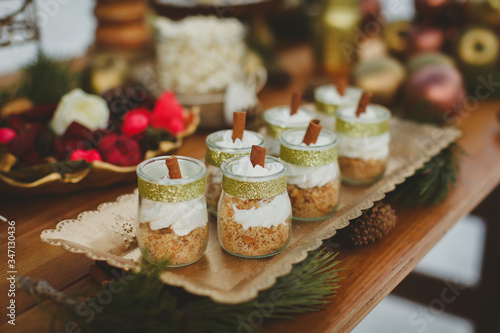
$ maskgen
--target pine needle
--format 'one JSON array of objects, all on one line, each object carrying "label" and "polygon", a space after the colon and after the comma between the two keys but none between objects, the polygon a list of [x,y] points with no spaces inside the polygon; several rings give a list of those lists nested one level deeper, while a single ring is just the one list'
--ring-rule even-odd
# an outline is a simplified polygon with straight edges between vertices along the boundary
[{"label": "pine needle", "polygon": [[265,319],[285,319],[292,318],[298,314],[321,310],[329,303],[330,299],[336,292],[340,279],[337,274],[341,269],[334,268],[340,262],[334,260],[337,254],[333,254],[322,250],[309,255],[305,261],[294,266],[290,274],[278,279],[276,283],[272,288],[262,291],[255,300],[242,304],[230,305],[218,304],[209,299],[205,299],[189,304],[188,319],[191,328],[198,332],[232,332],[238,329],[245,332],[257,332]]},{"label": "pine needle", "polygon": [[[177,297],[172,294],[172,288],[160,282],[159,275],[165,269],[165,265],[144,264],[140,272],[130,274],[122,279],[108,283],[105,287],[93,292],[92,296],[75,307],[73,298],[60,296],[63,294],[51,289],[42,291],[33,288],[25,290],[37,299],[41,296],[58,295],[58,307],[54,311],[38,303],[46,311],[50,312],[57,320],[74,321],[85,332],[231,332],[240,329],[247,332],[257,332],[265,320],[274,319],[292,318],[298,314],[320,310],[328,303],[337,290],[340,279],[337,274],[341,269],[336,268],[339,262],[335,260],[336,255],[322,250],[309,255],[305,261],[295,265],[289,274],[278,279],[275,285],[269,289],[261,292],[255,300],[242,304],[230,305],[217,303],[205,297],[191,296],[195,299],[179,307]],[[71,300],[65,307],[65,299]]]},{"label": "pine needle", "polygon": [[35,60],[23,68],[18,86],[15,92],[6,92],[13,97],[22,97],[27,98],[32,101],[35,105],[44,104],[58,103],[62,96],[77,86],[78,75],[71,70],[72,62],[57,60],[46,55],[41,51],[39,51]]},{"label": "pine needle", "polygon": [[416,171],[414,175],[405,180],[403,183],[398,185],[395,190],[388,195],[389,200],[407,208],[412,208],[424,205],[427,206],[435,205],[445,200],[448,196],[450,191],[456,184],[458,175],[460,168],[460,159],[465,153],[457,143],[453,143],[432,158],[421,168]]}]

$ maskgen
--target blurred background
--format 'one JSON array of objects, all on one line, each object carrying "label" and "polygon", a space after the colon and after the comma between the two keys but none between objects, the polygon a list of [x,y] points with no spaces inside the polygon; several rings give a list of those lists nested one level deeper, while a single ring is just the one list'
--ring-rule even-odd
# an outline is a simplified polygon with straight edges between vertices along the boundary
[{"label": "blurred background", "polygon": [[[172,90],[184,106],[202,105],[200,128],[211,129],[227,127],[230,122],[226,115],[236,108],[245,108],[259,114],[258,92],[265,86],[271,92],[289,86],[294,75],[289,66],[284,66],[278,55],[292,45],[305,45],[313,70],[309,85],[302,88],[304,101],[313,101],[312,91],[319,85],[344,79],[374,94],[373,101],[387,106],[408,116],[433,122],[455,124],[461,111],[481,101],[498,95],[500,54],[500,1],[494,0],[267,0],[189,0],[123,1],[101,0],[40,0],[30,1],[2,0],[0,4],[1,27],[0,75],[8,76],[35,60],[39,51],[57,59],[76,59],[74,66],[80,70],[80,85],[87,93],[100,94],[132,82],[144,82],[145,72],[151,71],[156,83],[151,92],[156,95],[163,90]],[[480,281],[482,248],[485,230],[483,221],[470,215],[458,223],[416,268],[421,273],[472,286]],[[391,294],[356,328],[354,332],[474,332],[474,326],[469,319],[445,313]],[[213,21],[207,23],[213,31],[212,42],[196,37],[205,25],[191,18],[197,15],[213,15]],[[240,92],[243,102],[235,102],[227,93],[230,87],[239,87],[234,83],[241,83]],[[192,64],[206,64],[217,59],[226,65],[215,68],[194,68]],[[180,46],[179,39],[189,38],[194,41],[191,49]],[[196,76],[198,71],[208,71],[210,79],[202,81]],[[229,26],[218,23],[232,18],[238,19]]]}]

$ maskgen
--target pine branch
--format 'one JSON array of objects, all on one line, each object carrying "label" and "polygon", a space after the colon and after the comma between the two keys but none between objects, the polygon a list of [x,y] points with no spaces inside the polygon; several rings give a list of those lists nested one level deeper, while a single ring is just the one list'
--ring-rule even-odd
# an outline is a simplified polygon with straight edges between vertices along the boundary
[{"label": "pine branch", "polygon": [[[260,293],[254,301],[233,305],[220,304],[204,297],[193,296],[194,300],[182,306],[178,305],[177,299],[172,293],[172,288],[160,282],[159,275],[165,269],[164,265],[145,264],[139,273],[132,273],[124,279],[112,282],[101,289],[92,293],[93,296],[75,305],[74,298],[68,297],[52,289],[48,292],[34,288],[24,288],[20,289],[29,292],[36,300],[40,297],[48,297],[56,302],[58,306],[55,310],[39,304],[42,308],[52,314],[55,319],[66,321],[74,321],[84,332],[224,332],[233,331],[239,327],[249,332],[257,331],[262,323],[249,320],[250,316],[257,315],[259,320],[270,319],[291,318],[297,314],[320,310],[329,302],[329,298],[335,294],[340,280],[338,276],[339,269],[335,268],[339,262],[335,260],[336,255],[322,250],[309,255],[305,261],[294,266],[290,274],[278,279],[273,287]],[[103,305],[103,301],[108,293],[112,300]],[[121,290],[112,294],[112,290]]]},{"label": "pine branch", "polygon": [[414,175],[410,177],[404,182],[398,185],[394,191],[389,194],[389,200],[407,208],[411,208],[423,205],[429,206],[437,204],[443,201],[448,197],[450,189],[456,185],[458,175],[460,168],[460,159],[465,153],[461,147],[456,143],[452,143],[429,161],[420,169],[417,170]]},{"label": "pine branch", "polygon": [[9,94],[13,97],[25,97],[32,101],[35,105],[57,103],[61,98],[65,94],[77,86],[78,75],[71,70],[71,61],[63,61],[52,58],[39,51],[35,60],[23,68],[18,86],[15,92]]},{"label": "pine branch", "polygon": [[294,266],[290,274],[277,280],[276,284],[270,289],[260,292],[257,298],[253,301],[241,304],[231,305],[218,304],[209,299],[205,299],[189,304],[188,319],[191,328],[198,332],[230,332],[239,327],[246,332],[259,331],[255,320],[292,318],[298,314],[321,310],[329,302],[329,298],[335,294],[340,280],[337,273],[342,269],[334,269],[339,262],[334,260],[336,255],[322,250],[312,254],[303,262]]}]

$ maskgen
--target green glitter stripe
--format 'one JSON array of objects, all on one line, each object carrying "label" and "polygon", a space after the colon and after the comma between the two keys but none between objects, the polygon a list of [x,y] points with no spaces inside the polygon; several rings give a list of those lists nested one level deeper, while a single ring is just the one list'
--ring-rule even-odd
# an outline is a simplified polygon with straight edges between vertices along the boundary
[{"label": "green glitter stripe", "polygon": [[337,120],[336,129],[338,133],[342,133],[354,138],[365,137],[377,136],[385,133],[389,131],[389,120],[384,121],[376,123],[361,123],[357,122],[353,123],[347,122],[339,118]]},{"label": "green glitter stripe", "polygon": [[337,105],[330,104],[317,100],[315,102],[315,107],[317,111],[325,114],[334,116],[335,115],[337,110],[340,107]]},{"label": "green glitter stripe", "polygon": [[182,202],[194,199],[204,194],[206,183],[206,179],[205,176],[200,179],[192,183],[175,185],[166,185],[150,183],[138,177],[138,188],[140,196],[150,200],[162,202]]},{"label": "green glitter stripe", "polygon": [[249,155],[251,150],[250,147],[246,153],[231,153],[218,151],[207,148],[205,159],[206,163],[208,163],[208,164],[219,168],[223,161],[236,156]]},{"label": "green glitter stripe", "polygon": [[297,150],[281,145],[280,152],[280,158],[286,162],[289,163],[301,166],[319,166],[329,164],[337,160],[337,146],[324,150],[320,151],[308,150]]},{"label": "green glitter stripe", "polygon": [[287,187],[287,179],[285,175],[277,179],[257,182],[243,181],[233,179],[224,175],[222,182],[222,187],[224,191],[230,195],[247,199],[261,199],[274,197],[286,191]]}]

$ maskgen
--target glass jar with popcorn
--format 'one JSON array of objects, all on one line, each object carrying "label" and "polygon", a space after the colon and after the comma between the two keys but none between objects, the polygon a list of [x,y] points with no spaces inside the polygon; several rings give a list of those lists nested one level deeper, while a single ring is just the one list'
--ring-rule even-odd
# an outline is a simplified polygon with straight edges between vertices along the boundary
[{"label": "glass jar with popcorn", "polygon": [[368,104],[365,111],[361,113],[357,112],[356,106],[346,107],[338,110],[336,128],[339,141],[339,164],[343,181],[352,185],[365,185],[373,183],[382,177],[385,171],[389,156],[390,140],[389,123],[391,115],[390,111],[386,108],[382,106],[374,104]]},{"label": "glass jar with popcorn", "polygon": [[223,174],[222,193],[219,203],[217,219],[218,225],[218,236],[220,244],[225,251],[236,256],[251,258],[257,258],[266,257],[278,254],[286,248],[291,236],[291,206],[286,187],[286,165],[277,158],[266,156],[265,161],[260,165],[253,166],[249,155],[234,157],[222,163],[221,168]]},{"label": "glass jar with popcorn", "polygon": [[347,106],[356,106],[358,103],[362,93],[361,89],[353,87],[345,87],[341,82],[337,85],[324,85],[316,88],[314,92],[315,106],[317,113],[317,117],[321,122],[324,128],[331,131],[335,131],[336,126],[336,112],[339,108]]},{"label": "glass jar with popcorn", "polygon": [[178,21],[174,21],[164,18],[156,18],[156,26],[158,34],[157,57],[157,67],[160,85],[163,90],[171,90],[178,94],[208,94],[216,92],[223,92],[231,82],[243,80],[244,74],[244,65],[247,49],[244,40],[245,30],[243,24],[236,19],[232,18],[221,19],[214,16],[192,16]]},{"label": "glass jar with popcorn", "polygon": [[217,214],[217,208],[222,189],[222,174],[220,167],[223,161],[236,156],[245,155],[249,155],[253,145],[264,146],[265,142],[264,138],[259,134],[252,131],[245,130],[241,139],[232,140],[233,130],[222,130],[210,134],[206,139],[207,150],[205,159],[207,166],[207,183],[206,198],[210,213]]},{"label": "glass jar with popcorn", "polygon": [[[205,180],[206,168],[203,163],[195,159],[187,157],[171,157],[163,156],[144,161],[137,167],[139,198],[137,237],[139,247],[145,259],[153,263],[166,262],[172,267],[188,265],[197,261],[202,257],[206,249],[208,241],[208,216],[205,197]],[[166,165],[171,163],[177,163],[177,168]]]},{"label": "glass jar with popcorn", "polygon": [[292,215],[294,220],[313,221],[327,218],[336,211],[339,203],[340,185],[340,174],[337,159],[337,146],[338,142],[334,133],[322,129],[314,142],[307,143],[305,139],[308,135],[309,131],[299,130],[290,130],[283,132],[280,136],[281,147],[280,152],[280,158],[287,163],[288,170],[287,175],[287,188],[292,206]]}]

